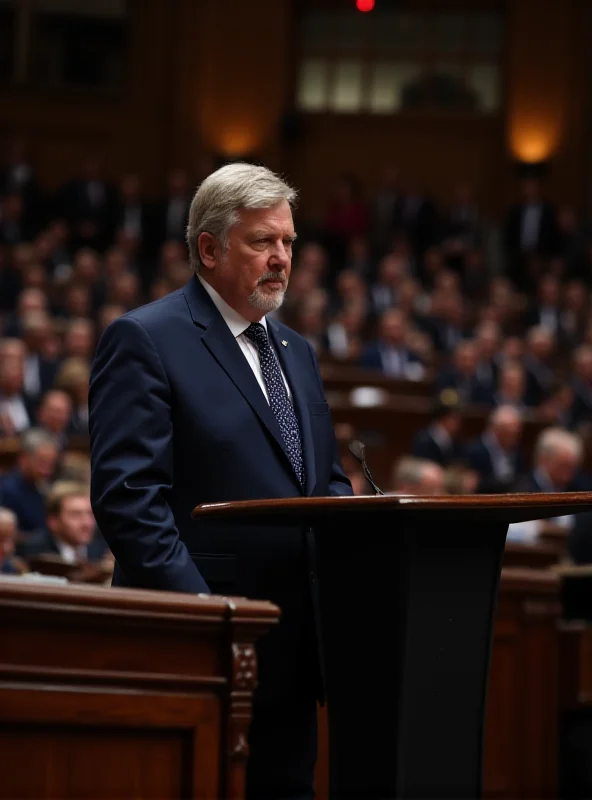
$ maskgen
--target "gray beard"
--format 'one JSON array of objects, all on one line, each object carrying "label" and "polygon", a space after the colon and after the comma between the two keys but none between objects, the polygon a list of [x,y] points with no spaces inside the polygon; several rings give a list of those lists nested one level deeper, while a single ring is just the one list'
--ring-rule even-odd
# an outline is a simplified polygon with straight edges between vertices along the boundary
[{"label": "gray beard", "polygon": [[285,291],[280,291],[273,294],[264,293],[261,288],[257,287],[254,291],[248,298],[248,303],[255,308],[266,313],[270,313],[280,308],[283,303],[285,295]]}]

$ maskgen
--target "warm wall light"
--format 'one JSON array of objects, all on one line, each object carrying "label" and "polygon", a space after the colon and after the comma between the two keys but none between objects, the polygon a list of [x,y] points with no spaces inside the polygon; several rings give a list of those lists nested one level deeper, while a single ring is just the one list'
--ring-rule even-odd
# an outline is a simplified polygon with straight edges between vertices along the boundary
[{"label": "warm wall light", "polygon": [[231,158],[246,153],[254,151],[260,143],[257,136],[251,131],[247,129],[237,127],[221,129],[217,134],[216,139],[216,149],[224,155]]},{"label": "warm wall light", "polygon": [[520,121],[516,120],[510,127],[510,146],[514,157],[519,161],[533,163],[544,161],[554,154],[558,144],[558,131],[556,126],[552,124],[545,125],[540,123]]}]

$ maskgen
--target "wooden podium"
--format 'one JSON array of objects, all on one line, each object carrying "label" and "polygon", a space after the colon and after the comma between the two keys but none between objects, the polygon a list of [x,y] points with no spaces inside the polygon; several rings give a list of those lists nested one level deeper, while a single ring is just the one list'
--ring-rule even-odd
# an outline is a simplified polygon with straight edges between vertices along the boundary
[{"label": "wooden podium", "polygon": [[279,610],[268,602],[122,589],[35,584],[19,579],[0,579],[0,746],[2,770],[0,798],[70,798],[125,798],[129,800],[243,798],[247,753],[247,731],[251,716],[251,697],[256,681],[255,640],[277,622]]},{"label": "wooden podium", "polygon": [[371,496],[250,501],[201,505],[193,511],[196,518],[254,523],[297,524],[314,531],[316,539],[329,720],[331,796],[339,800],[372,800],[481,797],[485,706],[495,612],[507,530],[510,523],[577,513],[592,508],[592,493],[454,496],[446,497]]}]

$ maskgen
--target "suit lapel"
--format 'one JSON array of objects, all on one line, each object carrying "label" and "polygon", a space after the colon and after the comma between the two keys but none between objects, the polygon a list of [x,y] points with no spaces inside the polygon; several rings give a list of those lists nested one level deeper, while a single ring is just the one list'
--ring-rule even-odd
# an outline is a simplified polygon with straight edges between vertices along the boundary
[{"label": "suit lapel", "polygon": [[[294,406],[301,430],[304,463],[305,469],[305,495],[311,495],[316,483],[316,474],[314,454],[314,446],[308,406],[301,390],[300,375],[299,368],[294,356],[294,352],[288,340],[282,340],[278,326],[273,320],[267,319],[268,329],[270,337],[281,364],[283,370],[292,392]],[[282,341],[288,341],[287,346],[283,345]]]},{"label": "suit lapel", "polygon": [[293,469],[287,453],[286,448],[277,420],[270,407],[253,372],[224,319],[197,278],[193,278],[183,289],[193,321],[200,326],[206,328],[201,339],[221,367],[225,371],[282,450],[292,473]]}]

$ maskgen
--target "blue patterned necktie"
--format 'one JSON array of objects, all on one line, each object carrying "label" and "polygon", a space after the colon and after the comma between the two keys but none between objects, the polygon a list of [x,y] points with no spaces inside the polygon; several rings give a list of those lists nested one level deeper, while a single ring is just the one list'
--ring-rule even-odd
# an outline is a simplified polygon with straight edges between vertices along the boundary
[{"label": "blue patterned necktie", "polygon": [[304,470],[301,435],[297,419],[288,395],[277,358],[270,344],[267,332],[263,325],[259,323],[251,323],[244,333],[257,347],[263,377],[269,398],[271,408],[278,422],[290,462],[302,486],[304,486]]}]

